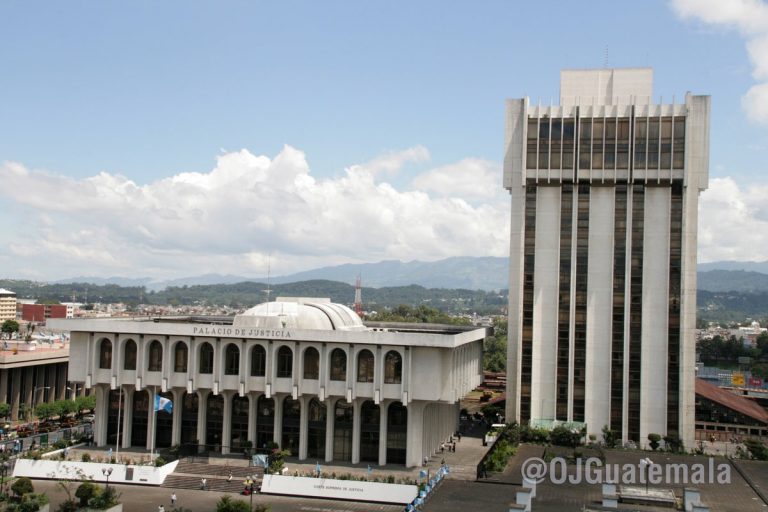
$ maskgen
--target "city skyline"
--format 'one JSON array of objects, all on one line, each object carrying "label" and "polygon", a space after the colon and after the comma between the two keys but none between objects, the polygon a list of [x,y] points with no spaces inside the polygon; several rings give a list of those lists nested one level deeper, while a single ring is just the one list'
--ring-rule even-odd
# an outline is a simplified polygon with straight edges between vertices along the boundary
[{"label": "city skyline", "polygon": [[[482,9],[426,2],[415,6],[323,4],[302,3],[299,9],[244,3],[214,6],[199,3],[94,7],[83,3],[29,5],[13,2],[1,6],[5,43],[0,50],[9,71],[0,88],[6,100],[0,132],[0,234],[7,240],[0,250],[2,277],[54,279],[83,275],[171,278],[213,272],[256,276],[285,274],[328,265],[397,259],[435,260],[459,255],[503,255],[508,251],[509,211],[501,180],[504,99],[541,92],[542,105],[557,97],[556,78],[561,68],[654,67],[654,97],[681,102],[687,89],[712,95],[711,184],[701,198],[699,261],[768,259],[764,235],[768,214],[760,203],[768,188],[760,170],[768,151],[765,141],[768,108],[762,47],[768,28],[768,9],[763,1],[697,2],[681,0],[624,6],[618,13],[611,2],[559,7],[556,17],[547,3],[519,7],[502,2],[486,3]],[[648,25],[655,29],[642,46],[626,34],[648,34]],[[519,22],[526,19],[547,19],[547,26]]]}]

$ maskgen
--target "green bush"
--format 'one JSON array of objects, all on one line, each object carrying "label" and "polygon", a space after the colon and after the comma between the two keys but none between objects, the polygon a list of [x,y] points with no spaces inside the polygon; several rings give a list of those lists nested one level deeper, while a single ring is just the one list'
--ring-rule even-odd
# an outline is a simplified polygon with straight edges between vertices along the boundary
[{"label": "green bush", "polygon": [[30,493],[34,493],[34,488],[31,479],[27,477],[20,477],[12,484],[11,489],[16,495],[20,497]]},{"label": "green bush", "polygon": [[492,451],[486,462],[487,471],[496,472],[503,471],[508,462],[509,458],[513,456],[517,448],[504,439],[500,439],[494,446]]},{"label": "green bush", "polygon": [[82,454],[81,459],[82,462],[91,462],[91,457],[89,453],[86,452]]},{"label": "green bush", "polygon": [[118,504],[119,495],[116,493],[114,486],[97,491],[88,501],[88,507],[99,510],[106,510]]},{"label": "green bush", "polygon": [[216,506],[216,512],[250,512],[250,508],[248,502],[240,500],[233,500],[230,496],[222,496]]},{"label": "green bush", "polygon": [[768,460],[768,448],[761,442],[757,440],[753,439],[745,439],[744,443],[752,459],[764,461]]},{"label": "green bush", "polygon": [[618,435],[616,431],[610,429],[608,425],[604,425],[602,429],[604,443],[605,443],[606,447],[611,448],[615,448],[619,441]]},{"label": "green bush", "polygon": [[166,462],[164,458],[160,456],[159,456],[155,459],[154,464],[156,467],[160,467],[166,464]]},{"label": "green bush", "polygon": [[579,431],[575,431],[564,426],[557,426],[551,430],[549,435],[551,443],[558,446],[576,447],[581,444],[582,433]]},{"label": "green bush", "polygon": [[7,512],[36,512],[49,503],[48,497],[44,494],[28,493],[23,496],[20,501],[9,503],[5,509]]},{"label": "green bush", "polygon": [[649,434],[648,435],[648,439],[650,446],[653,451],[657,450],[660,444],[661,439],[662,439],[660,435],[655,433],[651,433]]},{"label": "green bush", "polygon": [[77,512],[78,509],[77,502],[73,500],[64,500],[59,506],[56,510],[56,512]]},{"label": "green bush", "polygon": [[80,507],[86,507],[89,501],[98,491],[98,487],[94,483],[90,482],[83,482],[76,490],[75,495],[80,501]]}]

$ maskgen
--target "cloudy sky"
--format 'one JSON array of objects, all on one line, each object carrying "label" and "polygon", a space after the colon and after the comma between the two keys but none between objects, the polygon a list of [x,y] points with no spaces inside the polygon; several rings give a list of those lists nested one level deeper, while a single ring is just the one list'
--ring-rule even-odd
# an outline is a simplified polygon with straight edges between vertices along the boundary
[{"label": "cloudy sky", "polygon": [[160,2],[9,1],[0,3],[0,277],[54,279],[83,275],[170,278],[214,272],[263,277],[270,260],[273,275],[350,262],[372,262],[384,259],[431,260],[460,255],[505,255],[508,248],[508,199],[501,186],[504,98],[526,96],[547,103],[558,96],[560,68],[653,66],[655,94],[668,102],[689,92],[713,95],[710,188],[701,199],[699,260],[768,260],[768,4],[761,0],[463,2],[236,1],[224,2],[164,1]]}]

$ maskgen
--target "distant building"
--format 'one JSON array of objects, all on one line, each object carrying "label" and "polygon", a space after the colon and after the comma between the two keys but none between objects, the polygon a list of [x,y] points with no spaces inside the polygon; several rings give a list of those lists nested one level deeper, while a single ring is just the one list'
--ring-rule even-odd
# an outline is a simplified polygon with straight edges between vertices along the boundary
[{"label": "distant building", "polygon": [[33,304],[23,304],[21,318],[25,321],[42,323],[49,319],[56,318],[67,318],[67,306],[63,305]]},{"label": "distant building", "polygon": [[740,441],[746,438],[755,437],[764,439],[768,437],[768,412],[753,399],[738,395],[701,379],[696,379],[695,387],[696,395],[696,439],[700,441],[731,441],[735,439]]},{"label": "distant building", "polygon": [[710,97],[687,94],[681,103],[655,103],[652,98],[653,71],[649,68],[563,70],[560,76],[560,104],[535,105],[527,97],[507,101],[504,186],[511,194],[511,217],[507,415],[510,420],[544,422],[555,420],[585,423],[589,434],[600,435],[606,425],[623,440],[645,444],[650,433],[679,435],[688,446],[694,440],[694,394],[697,216],[698,196],[708,185]]},{"label": "distant building", "polygon": [[9,290],[0,288],[0,322],[7,320],[16,320],[16,305],[17,301],[16,294]]}]

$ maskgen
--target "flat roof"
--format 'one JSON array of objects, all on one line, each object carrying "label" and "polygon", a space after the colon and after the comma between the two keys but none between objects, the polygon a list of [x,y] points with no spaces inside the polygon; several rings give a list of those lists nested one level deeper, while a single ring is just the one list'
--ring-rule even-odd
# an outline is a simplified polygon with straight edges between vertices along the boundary
[{"label": "flat roof", "polygon": [[476,341],[484,340],[493,328],[485,327],[432,324],[410,324],[381,322],[366,324],[369,330],[349,331],[310,329],[244,327],[239,329],[232,324],[234,316],[177,316],[167,317],[61,319],[47,319],[47,327],[59,330],[100,334],[130,334],[150,336],[191,336],[203,338],[230,338],[341,343],[394,345],[420,347],[453,348]]}]

